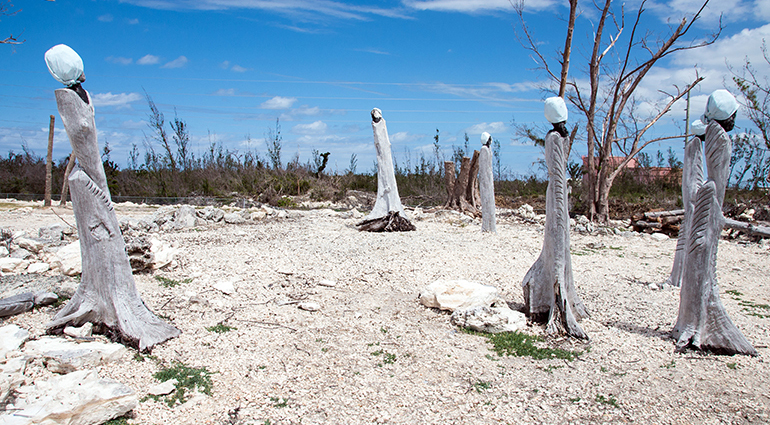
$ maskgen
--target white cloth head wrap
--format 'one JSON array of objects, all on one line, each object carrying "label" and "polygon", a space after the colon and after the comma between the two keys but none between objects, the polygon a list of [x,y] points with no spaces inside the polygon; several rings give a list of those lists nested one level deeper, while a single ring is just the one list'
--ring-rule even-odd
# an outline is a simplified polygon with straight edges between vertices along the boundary
[{"label": "white cloth head wrap", "polygon": [[702,121],[707,124],[712,120],[725,120],[734,114],[738,108],[738,103],[733,95],[729,91],[722,89],[714,91],[709,97],[704,115],[705,121],[702,117]]},{"label": "white cloth head wrap", "polygon": [[487,132],[483,132],[480,136],[480,140],[482,145],[486,145],[489,140],[491,137],[491,135]]},{"label": "white cloth head wrap", "polygon": [[561,97],[551,97],[545,100],[545,109],[544,113],[546,118],[550,123],[555,124],[560,122],[567,121],[568,117],[568,111],[564,99]]},{"label": "white cloth head wrap", "polygon": [[79,78],[84,74],[84,67],[82,59],[73,49],[68,46],[63,44],[59,44],[48,50],[45,54],[45,60],[49,71],[54,78],[66,86],[71,86],[77,84]]},{"label": "white cloth head wrap", "polygon": [[697,136],[701,136],[705,135],[706,131],[707,125],[703,123],[700,119],[699,119],[692,122],[690,128],[691,132]]}]

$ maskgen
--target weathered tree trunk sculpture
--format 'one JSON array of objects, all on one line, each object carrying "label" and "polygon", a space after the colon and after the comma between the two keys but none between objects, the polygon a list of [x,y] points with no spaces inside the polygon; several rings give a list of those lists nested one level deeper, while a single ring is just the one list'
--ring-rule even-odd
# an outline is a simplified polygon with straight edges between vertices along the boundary
[{"label": "weathered tree trunk sculpture", "polygon": [[718,243],[725,220],[722,211],[725,189],[728,180],[731,151],[731,141],[725,130],[719,122],[711,121],[706,132],[705,153],[708,179],[695,193],[691,220],[686,224],[687,240],[684,255],[684,263],[680,295],[679,316],[671,335],[677,340],[677,349],[682,350],[688,347],[728,354],[745,354],[755,356],[757,352],[745,337],[729,318],[719,297],[719,289],[715,273]]},{"label": "weathered tree trunk sculpture", "polygon": [[399,196],[395,176],[390,143],[385,121],[380,110],[376,108],[371,111],[375,147],[377,152],[378,184],[378,191],[374,207],[361,223],[357,224],[359,230],[372,231],[411,231],[417,228],[408,220]]},{"label": "weathered tree trunk sculpture", "polygon": [[671,274],[665,283],[677,287],[681,287],[684,260],[687,250],[686,250],[688,230],[691,224],[693,208],[696,194],[698,190],[703,184],[703,162],[702,158],[703,152],[702,145],[702,141],[700,137],[695,136],[687,141],[685,148],[684,166],[682,180],[682,198],[685,213],[679,231],[673,265]]},{"label": "weathered tree trunk sculpture", "polygon": [[565,333],[578,338],[588,339],[586,333],[582,330],[577,321],[587,316],[586,310],[575,289],[571,265],[569,233],[568,194],[567,189],[566,170],[567,160],[566,151],[569,145],[569,137],[563,137],[556,131],[552,131],[547,134],[545,141],[545,152],[549,178],[546,194],[546,219],[543,248],[539,257],[524,277],[523,286],[526,314],[538,319],[548,314],[546,332],[552,335]]},{"label": "weathered tree trunk sculpture", "polygon": [[[484,140],[479,157],[479,180],[482,215],[482,232],[489,232],[496,233],[495,203],[494,192],[494,185],[492,153]],[[488,136],[488,133],[483,134]],[[489,139],[491,142],[491,135]]]},{"label": "weathered tree trunk sculpture", "polygon": [[180,334],[178,329],[164,322],[147,309],[137,290],[116,215],[114,211],[98,149],[97,136],[94,120],[94,110],[90,102],[86,103],[72,89],[58,89],[56,95],[58,108],[79,164],[68,178],[81,246],[82,270],[81,282],[73,297],[47,326],[49,332],[55,332],[67,325],[79,326],[89,321],[114,338],[142,350],[147,350],[155,345]]}]

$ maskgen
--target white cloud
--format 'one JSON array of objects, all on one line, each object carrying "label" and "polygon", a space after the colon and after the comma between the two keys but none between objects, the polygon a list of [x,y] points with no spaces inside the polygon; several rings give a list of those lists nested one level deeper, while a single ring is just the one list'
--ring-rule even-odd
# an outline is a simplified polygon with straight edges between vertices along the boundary
[{"label": "white cloud", "polygon": [[297,115],[313,116],[318,115],[322,112],[320,108],[316,106],[314,107],[310,107],[306,105],[303,105],[291,111],[292,114]]},{"label": "white cloud", "polygon": [[188,63],[188,59],[184,56],[179,56],[179,57],[169,62],[162,66],[162,68],[166,68],[168,69],[175,68],[179,68],[183,67]]},{"label": "white cloud", "polygon": [[449,94],[464,98],[472,98],[488,100],[512,100],[510,97],[501,95],[509,95],[513,93],[518,93],[538,90],[539,86],[536,82],[525,82],[512,84],[495,82],[488,83],[467,85],[455,85],[443,83],[426,84],[419,87],[425,91]]},{"label": "white cloud", "polygon": [[114,94],[110,92],[106,93],[98,93],[91,96],[95,106],[99,107],[114,106],[119,108],[128,107],[130,103],[144,99],[139,93],[120,93]]},{"label": "white cloud", "polygon": [[292,97],[290,98],[277,96],[273,98],[262,103],[260,107],[264,109],[274,109],[272,110],[281,109],[286,109],[290,108],[298,100]]},{"label": "white cloud", "polygon": [[148,54],[142,57],[143,58],[138,59],[136,63],[140,65],[153,65],[159,63],[160,59],[158,56],[150,55],[152,54]]},{"label": "white cloud", "polygon": [[480,134],[485,131],[490,133],[494,139],[496,134],[502,133],[507,131],[507,127],[505,123],[501,122],[494,122],[488,123],[484,122],[482,123],[476,124],[466,129],[466,133],[473,135]]},{"label": "white cloud", "polygon": [[112,22],[114,18],[113,17],[111,14],[106,14],[99,16],[97,19],[101,22]]},{"label": "white cloud", "polygon": [[[514,12],[514,8],[509,0],[401,0],[406,7],[424,11],[428,10],[432,11],[449,12],[472,13],[503,12]],[[539,10],[548,8],[557,3],[552,0],[528,0],[526,4],[527,10]]]},{"label": "white cloud", "polygon": [[[750,18],[755,9],[760,7],[761,3],[766,3],[766,0],[746,0],[714,1],[712,0],[701,13],[700,19],[701,23],[710,25],[718,23],[721,18],[723,23],[730,22],[736,22]],[[690,18],[703,6],[703,0],[675,0],[665,1],[661,1],[651,2],[645,5],[657,13],[663,22],[673,22],[678,24],[684,16]]]},{"label": "white cloud", "polygon": [[387,55],[387,56],[391,55],[391,53],[379,50],[377,49],[370,48],[366,49],[355,49],[353,50],[366,53],[370,53],[380,55]]},{"label": "white cloud", "polygon": [[105,60],[109,62],[124,65],[128,65],[132,63],[133,59],[129,58],[121,57],[108,56]]},{"label": "white cloud", "polygon": [[312,135],[321,135],[325,134],[328,128],[327,124],[320,120],[309,124],[298,124],[292,128],[292,132],[297,134]]},{"label": "white cloud", "polygon": [[251,9],[261,10],[290,16],[307,21],[318,20],[323,16],[329,16],[341,19],[362,20],[371,20],[370,15],[382,16],[394,18],[411,19],[404,12],[402,7],[391,8],[390,9],[357,5],[339,1],[325,0],[293,0],[271,1],[236,0],[123,0],[124,2],[148,8],[175,10],[193,9],[198,10],[218,10]]},{"label": "white cloud", "polygon": [[237,72],[242,73],[248,71],[248,69],[238,65],[233,65],[231,69],[233,72]]},{"label": "white cloud", "polygon": [[128,19],[126,22],[130,25],[135,25],[139,24],[139,20],[135,18],[133,19]]},{"label": "white cloud", "polygon": [[426,136],[423,134],[411,134],[408,132],[399,132],[389,135],[389,139],[392,143],[403,144],[423,139]]},{"label": "white cloud", "polygon": [[218,96],[233,96],[237,95],[235,89],[231,88],[227,89],[220,89],[214,92],[213,95]]},{"label": "white cloud", "polygon": [[220,64],[220,68],[223,69],[228,69],[230,65],[230,62],[226,60],[221,63]]}]

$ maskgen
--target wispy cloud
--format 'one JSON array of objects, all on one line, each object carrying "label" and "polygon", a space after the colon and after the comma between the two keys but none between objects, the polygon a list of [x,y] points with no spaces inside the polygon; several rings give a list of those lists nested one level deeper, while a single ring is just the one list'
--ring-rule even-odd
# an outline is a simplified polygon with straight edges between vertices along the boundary
[{"label": "wispy cloud", "polygon": [[184,56],[179,56],[179,57],[169,62],[162,66],[162,68],[170,69],[183,67],[188,63],[188,59]]},{"label": "wispy cloud", "polygon": [[132,58],[118,57],[110,56],[104,59],[108,62],[124,65],[128,65],[132,63],[133,59]]},{"label": "wispy cloud", "polygon": [[135,25],[139,24],[139,19],[135,18],[131,19],[128,19],[126,22],[130,25]]},{"label": "wispy cloud", "polygon": [[248,71],[248,69],[244,67],[237,65],[233,65],[231,69],[231,71],[241,73]]},{"label": "wispy cloud", "polygon": [[466,129],[465,132],[471,135],[481,134],[485,131],[490,133],[494,138],[496,133],[498,134],[506,132],[508,129],[506,124],[502,122],[494,122],[488,123],[484,122],[482,123],[476,124]]},{"label": "wispy cloud", "polygon": [[102,107],[110,106],[113,107],[122,108],[129,107],[130,103],[138,101],[143,99],[143,96],[137,93],[120,93],[114,94],[110,92],[105,93],[98,93],[91,96],[95,106]]},{"label": "wispy cloud", "polygon": [[387,52],[371,48],[367,49],[354,49],[354,51],[369,53],[380,55],[392,55],[388,52]]},{"label": "wispy cloud", "polygon": [[319,15],[341,19],[356,20],[371,20],[371,15],[405,19],[412,19],[403,7],[387,8],[364,6],[337,1],[325,0],[264,0],[260,1],[246,0],[123,0],[124,2],[147,8],[174,10],[216,10],[249,9],[261,10],[289,16],[308,21],[318,21]]},{"label": "wispy cloud", "polygon": [[534,82],[525,82],[512,84],[495,82],[470,85],[454,85],[443,83],[424,84],[418,87],[425,91],[441,93],[454,95],[459,97],[497,101],[506,100],[504,101],[516,100],[504,95],[506,94],[521,93],[538,90],[539,86]]},{"label": "wispy cloud", "polygon": [[153,65],[159,63],[160,59],[158,56],[150,55],[152,54],[148,54],[142,57],[143,58],[138,59],[136,63],[140,65]]},{"label": "wispy cloud", "polygon": [[296,98],[290,97],[292,98],[286,97],[277,96],[273,98],[262,103],[260,106],[263,109],[269,109],[273,110],[286,109],[290,108],[297,100]]},{"label": "wispy cloud", "polygon": [[233,87],[228,89],[220,89],[211,94],[217,96],[236,96],[236,91]]},{"label": "wispy cloud", "polygon": [[[515,12],[510,0],[412,0],[401,0],[406,7],[418,10],[425,11],[455,12],[476,14],[477,13],[502,12]],[[530,0],[525,3],[528,10],[539,10],[546,9],[558,3],[553,0]]]},{"label": "wispy cloud", "polygon": [[113,15],[109,14],[105,14],[100,16],[96,19],[101,22],[112,22],[114,18]]}]

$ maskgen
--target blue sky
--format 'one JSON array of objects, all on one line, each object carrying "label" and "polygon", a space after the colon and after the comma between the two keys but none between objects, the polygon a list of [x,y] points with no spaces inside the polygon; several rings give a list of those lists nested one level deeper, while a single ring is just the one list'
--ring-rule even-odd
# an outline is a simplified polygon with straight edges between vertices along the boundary
[{"label": "blue sky", "polygon": [[[510,122],[543,124],[543,84],[548,82],[516,38],[518,19],[508,0],[387,0],[378,2],[287,0],[15,0],[15,16],[0,16],[0,39],[12,34],[26,41],[16,46],[0,44],[0,152],[21,151],[22,140],[37,154],[45,155],[49,115],[56,115],[54,159],[62,159],[71,149],[56,109],[53,91],[62,86],[48,74],[43,58],[45,50],[61,42],[74,48],[84,60],[87,80],[84,85],[95,101],[100,145],[109,142],[114,160],[123,166],[133,143],[143,154],[149,110],[144,93],[150,95],[169,122],[175,113],[189,125],[192,150],[198,157],[213,141],[238,152],[252,150],[266,157],[265,134],[280,118],[284,164],[296,154],[306,163],[313,149],[331,152],[330,167],[343,172],[353,153],[358,157],[358,171],[372,171],[375,156],[369,112],[377,106],[387,121],[394,155],[401,166],[410,156],[413,164],[422,152],[432,158],[433,137],[439,128],[443,155],[451,156],[452,145],[464,145],[463,134],[468,133],[471,148],[479,148],[479,134],[486,130],[502,143],[502,165],[515,175],[529,175],[542,152],[517,137]],[[770,76],[759,46],[770,31],[770,0],[712,1],[702,20],[695,25],[693,37],[704,37],[717,28],[720,12],[724,29],[717,43],[706,48],[676,55],[659,64],[639,90],[640,115],[676,85],[684,86],[698,72],[707,79],[693,93],[691,115],[701,115],[707,94],[718,88],[734,89],[727,66],[738,68],[748,56],[762,76]],[[549,59],[564,45],[566,1],[530,0],[525,3],[525,19]],[[698,9],[696,0],[649,0],[642,24],[655,35],[669,33],[669,24]],[[575,36],[571,76],[583,81],[595,12],[591,2],[582,1]],[[681,134],[684,105],[679,106],[656,126],[654,134]],[[681,151],[681,141],[652,146],[648,152],[673,146]],[[626,11],[636,9],[637,0],[626,1]],[[575,147],[575,157],[585,150],[584,142]],[[571,109],[571,122],[580,117]]]}]

